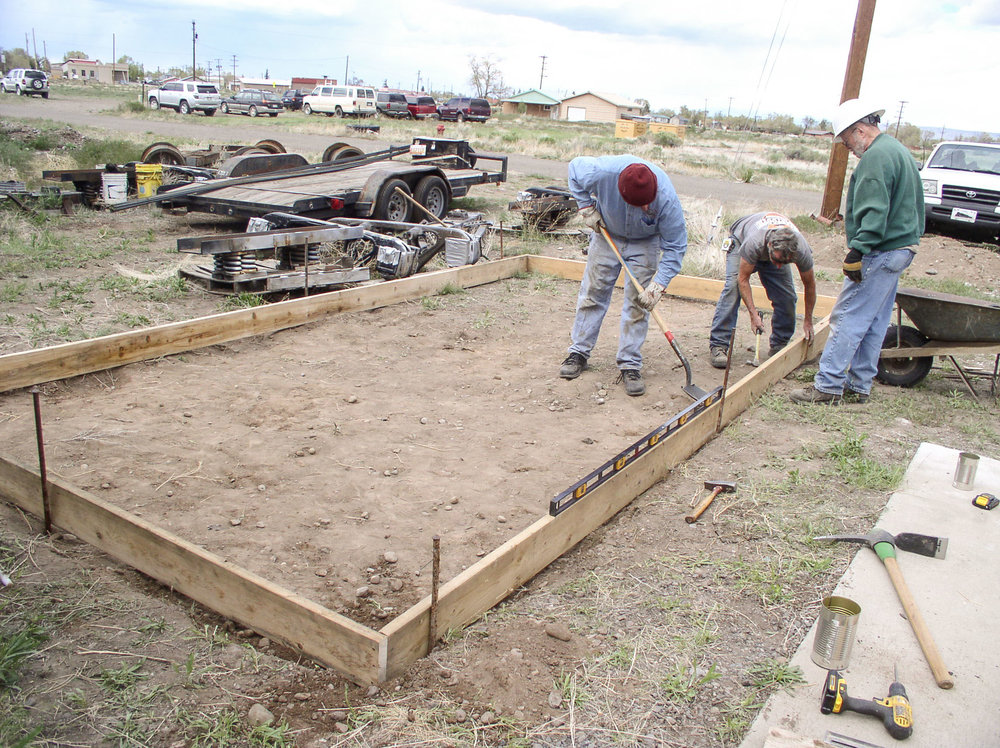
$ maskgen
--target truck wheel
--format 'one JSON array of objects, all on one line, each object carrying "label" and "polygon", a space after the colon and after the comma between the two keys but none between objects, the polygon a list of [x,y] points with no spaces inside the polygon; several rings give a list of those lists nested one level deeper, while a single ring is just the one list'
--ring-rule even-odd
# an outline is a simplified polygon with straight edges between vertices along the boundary
[{"label": "truck wheel", "polygon": [[344,113],[343,109],[339,106],[338,105],[335,109],[335,113],[338,118],[342,118],[345,116]]},{"label": "truck wheel", "polygon": [[220,107],[222,113],[227,114],[229,113],[229,107],[227,103],[223,102]]},{"label": "truck wheel", "polygon": [[248,113],[250,117],[255,118],[257,117],[259,113],[257,108],[254,104],[249,107]]},{"label": "truck wheel", "polygon": [[[931,369],[933,361],[933,356],[879,359],[876,377],[879,381],[890,385],[908,387],[914,385],[923,379]],[[882,349],[919,347],[929,340],[913,327],[906,326],[898,327],[892,324],[888,329],[882,345]]]},{"label": "truck wheel", "polygon": [[457,113],[456,118],[456,122],[459,123],[463,123],[465,120],[465,116],[461,111]]},{"label": "truck wheel", "polygon": [[179,105],[178,109],[179,113],[183,115],[187,115],[191,113],[190,106],[186,100],[182,100]]},{"label": "truck wheel", "polygon": [[450,201],[446,181],[435,175],[429,175],[422,178],[417,184],[414,194],[414,199],[428,210],[431,214],[440,219],[446,213]]},{"label": "truck wheel", "polygon": [[311,115],[313,110],[310,104],[307,103],[303,105],[302,110],[306,115]]},{"label": "truck wheel", "polygon": [[158,110],[160,107],[158,100],[154,97],[149,98],[149,108],[152,110]]},{"label": "truck wheel", "polygon": [[411,192],[407,184],[402,179],[389,179],[385,183],[379,193],[374,212],[374,217],[379,220],[402,222],[408,222],[412,211],[412,207],[408,199],[396,191],[398,187],[405,195],[410,196]]}]

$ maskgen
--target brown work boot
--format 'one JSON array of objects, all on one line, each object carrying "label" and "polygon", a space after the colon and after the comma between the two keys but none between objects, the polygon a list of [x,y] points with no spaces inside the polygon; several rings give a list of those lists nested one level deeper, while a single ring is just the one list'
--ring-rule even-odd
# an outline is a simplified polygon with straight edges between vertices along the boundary
[{"label": "brown work boot", "polygon": [[714,368],[723,369],[726,367],[728,356],[728,351],[726,348],[714,347],[710,349],[711,359],[710,363]]},{"label": "brown work boot", "polygon": [[819,391],[814,387],[810,388],[800,389],[793,390],[790,394],[790,398],[793,402],[801,404],[815,404],[838,405],[842,403],[843,399],[840,394],[827,393]]},{"label": "brown work boot", "polygon": [[627,395],[632,396],[640,396],[644,394],[646,389],[639,370],[635,369],[622,369],[616,383],[623,383]]}]

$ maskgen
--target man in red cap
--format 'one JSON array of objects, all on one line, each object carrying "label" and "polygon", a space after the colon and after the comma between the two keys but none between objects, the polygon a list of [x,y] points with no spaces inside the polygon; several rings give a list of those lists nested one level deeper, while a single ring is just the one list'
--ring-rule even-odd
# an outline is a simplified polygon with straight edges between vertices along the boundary
[{"label": "man in red cap", "polygon": [[621,271],[620,262],[597,228],[602,223],[617,246],[629,269],[645,290],[641,294],[628,282],[625,287],[616,363],[627,394],[634,397],[645,393],[645,385],[641,376],[641,347],[648,331],[649,313],[660,299],[670,281],[680,270],[687,243],[686,227],[679,199],[667,175],[659,167],[632,156],[576,157],[569,165],[569,190],[578,203],[581,217],[593,230],[587,255],[587,263],[578,297],[568,356],[562,364],[559,376],[573,380],[585,370],[610,303],[614,285]]}]

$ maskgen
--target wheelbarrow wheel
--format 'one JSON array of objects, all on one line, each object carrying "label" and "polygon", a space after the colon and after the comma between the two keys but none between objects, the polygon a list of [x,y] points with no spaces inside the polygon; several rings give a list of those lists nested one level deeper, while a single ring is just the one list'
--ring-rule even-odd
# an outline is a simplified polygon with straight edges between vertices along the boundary
[{"label": "wheelbarrow wheel", "polygon": [[[878,361],[876,378],[881,382],[890,385],[908,387],[915,385],[927,375],[933,365],[933,356],[906,358],[885,358]],[[882,345],[882,349],[919,347],[929,340],[913,327],[891,325],[888,329]]]}]

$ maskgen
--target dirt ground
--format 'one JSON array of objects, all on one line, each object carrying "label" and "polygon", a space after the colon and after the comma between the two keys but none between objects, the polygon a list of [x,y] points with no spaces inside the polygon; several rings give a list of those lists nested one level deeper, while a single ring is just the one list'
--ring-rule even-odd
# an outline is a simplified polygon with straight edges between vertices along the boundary
[{"label": "dirt ground", "polygon": [[[922,439],[1000,457],[999,409],[980,383],[977,404],[945,368],[913,390],[878,386],[867,408],[793,408],[785,396],[815,371],[807,367],[779,384],[718,438],[476,624],[454,633],[401,678],[371,689],[359,688],[250,631],[243,630],[61,533],[45,538],[37,521],[1,504],[0,569],[14,578],[0,606],[53,620],[51,639],[25,666],[9,713],[47,745],[301,745],[727,746],[736,744],[770,689],[797,684],[782,664],[815,618],[817,600],[833,587],[850,557],[807,541],[819,532],[870,527],[891,491],[893,467],[903,468]],[[589,370],[571,383],[557,377],[573,316],[577,284],[535,275],[367,312],[354,313],[295,329],[46,385],[42,399],[49,469],[97,495],[359,622],[378,628],[427,593],[431,535],[442,536],[444,580],[450,578],[545,513],[550,498],[688,404],[677,359],[654,327],[644,348],[647,395],[629,399],[615,380],[617,296]],[[87,236],[94,246],[121,240],[129,221],[145,221],[156,234],[129,272],[173,272],[178,257],[158,258],[176,237],[227,229],[211,219],[149,212],[59,219],[58,232]],[[909,277],[966,281],[983,290],[1000,287],[997,246],[928,234]],[[661,308],[693,366],[696,384],[721,385],[722,374],[707,363],[712,303],[667,299]],[[160,322],[217,312],[219,298],[191,293],[173,303],[116,297],[90,308],[94,330],[126,313]],[[28,466],[36,463],[30,394],[22,391],[0,395],[3,452]],[[837,293],[843,233],[810,227],[822,293]],[[719,500],[697,525],[682,520],[710,479],[737,480],[739,493]],[[531,239],[531,251],[583,260],[580,241]],[[733,377],[747,374],[751,337],[742,319]],[[7,323],[3,352],[32,347],[30,333]],[[278,732],[250,731],[253,704],[272,712]],[[97,256],[65,277],[106,271],[115,256]],[[500,205],[518,189],[516,180],[489,198]]]}]

